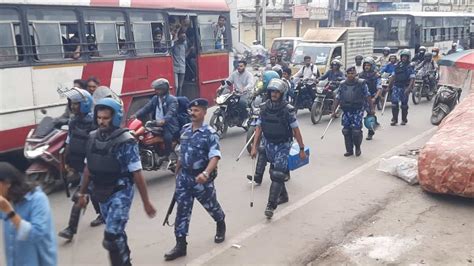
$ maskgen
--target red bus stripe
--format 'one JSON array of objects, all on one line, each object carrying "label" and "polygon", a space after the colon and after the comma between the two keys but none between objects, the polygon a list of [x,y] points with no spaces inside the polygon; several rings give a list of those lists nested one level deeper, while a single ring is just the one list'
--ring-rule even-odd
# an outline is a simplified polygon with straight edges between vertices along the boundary
[{"label": "red bus stripe", "polygon": [[95,62],[89,63],[84,66],[82,75],[82,79],[86,80],[90,77],[93,76],[99,79],[101,85],[109,87],[110,85],[111,80],[114,61],[108,61],[106,62]]},{"label": "red bus stripe", "polygon": [[35,127],[33,124],[29,126],[16,128],[8,130],[2,131],[0,131],[0,139],[2,140],[0,143],[0,153],[2,153],[14,150],[21,149],[25,146],[24,145],[26,137],[31,129]]}]

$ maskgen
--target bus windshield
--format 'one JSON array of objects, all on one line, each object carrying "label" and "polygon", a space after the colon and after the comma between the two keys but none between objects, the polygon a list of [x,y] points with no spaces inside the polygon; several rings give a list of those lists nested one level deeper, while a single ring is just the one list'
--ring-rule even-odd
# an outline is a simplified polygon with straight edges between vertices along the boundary
[{"label": "bus windshield", "polygon": [[310,46],[304,45],[306,46],[297,46],[291,61],[294,64],[303,64],[304,62],[304,57],[306,56],[310,56],[311,58],[311,62],[317,65],[326,65],[329,55],[331,48],[329,47],[324,47]]},{"label": "bus windshield", "polygon": [[372,27],[375,29],[374,44],[375,47],[383,47],[387,46],[392,47],[410,47],[410,42],[411,34],[413,27],[413,21],[410,16],[402,15],[380,15],[376,16],[371,16],[363,17],[359,18],[359,26],[368,27]]}]

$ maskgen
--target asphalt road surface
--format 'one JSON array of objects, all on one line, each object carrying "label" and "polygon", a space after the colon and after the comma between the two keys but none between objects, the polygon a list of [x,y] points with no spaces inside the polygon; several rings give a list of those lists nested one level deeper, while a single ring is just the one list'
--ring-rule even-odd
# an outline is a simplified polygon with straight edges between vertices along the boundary
[{"label": "asphalt road surface", "polygon": [[[287,186],[291,201],[278,207],[272,220],[267,220],[264,215],[270,182],[267,171],[262,185],[255,188],[254,208],[249,208],[251,186],[246,178],[246,174],[251,174],[252,161],[246,153],[238,163],[235,159],[245,142],[245,132],[239,128],[231,128],[221,143],[223,157],[219,164],[219,176],[216,181],[217,196],[226,214],[227,230],[227,240],[221,244],[214,244],[215,223],[198,202],[195,202],[188,240],[188,255],[171,262],[165,262],[162,256],[176,244],[172,228],[161,226],[175,187],[174,176],[169,172],[146,172],[149,195],[158,211],[154,220],[146,217],[138,192],[136,192],[127,229],[133,265],[162,265],[205,264],[209,265],[250,264],[306,264],[314,260],[329,247],[342,241],[347,234],[399,196],[408,184],[396,178],[376,171],[380,159],[421,147],[435,131],[435,127],[430,124],[431,104],[424,99],[419,105],[413,105],[411,99],[407,126],[390,127],[391,110],[388,106],[384,116],[377,114],[381,126],[371,141],[365,141],[366,129],[362,146],[362,156],[346,158],[339,118],[332,124],[323,140],[320,138],[330,118],[326,115],[318,125],[312,125],[308,110],[299,110],[298,119],[305,143],[311,150],[310,164],[293,172]],[[107,252],[102,248],[103,226],[92,228],[88,224],[96,217],[90,205],[80,223],[79,232],[70,244],[58,238],[59,265],[108,265]],[[50,195],[56,230],[66,227],[72,202],[61,191]],[[0,243],[0,264],[4,263],[3,243]],[[174,222],[174,212],[171,218]]]}]

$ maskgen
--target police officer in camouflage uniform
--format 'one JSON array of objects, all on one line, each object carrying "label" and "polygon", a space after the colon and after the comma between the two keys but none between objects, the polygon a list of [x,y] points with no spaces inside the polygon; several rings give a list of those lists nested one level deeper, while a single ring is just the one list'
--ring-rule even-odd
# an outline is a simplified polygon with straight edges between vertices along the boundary
[{"label": "police officer in camouflage uniform", "polygon": [[392,105],[392,115],[391,126],[395,126],[398,122],[399,108],[401,108],[402,112],[401,116],[402,120],[401,125],[406,125],[408,112],[408,105],[409,95],[413,88],[415,81],[415,72],[413,68],[410,64],[410,59],[411,55],[410,50],[406,49],[400,52],[400,62],[396,66],[394,71],[390,79],[388,89],[392,91],[392,95],[391,99]]},{"label": "police officer in camouflage uniform", "polygon": [[122,105],[112,98],[104,98],[97,102],[94,111],[94,120],[98,124],[98,129],[90,133],[87,145],[86,161],[87,161],[80,192],[78,196],[80,207],[85,208],[87,201],[85,194],[90,180],[93,185],[92,194],[99,202],[100,208],[106,224],[102,245],[108,251],[110,260],[113,266],[131,265],[130,252],[125,231],[125,226],[128,221],[130,209],[134,193],[134,184],[136,184],[144,206],[145,211],[149,217],[155,217],[156,211],[149,199],[145,181],[142,173],[138,145],[127,129],[120,128],[122,117]]},{"label": "police officer in camouflage uniform", "polygon": [[251,153],[252,158],[256,157],[261,138],[265,141],[265,152],[267,159],[270,163],[270,177],[272,181],[270,188],[268,202],[265,212],[266,218],[271,218],[278,204],[278,200],[281,195],[286,195],[286,201],[288,201],[288,196],[285,183],[289,178],[288,171],[288,158],[294,135],[299,145],[300,149],[299,155],[302,160],[306,158],[303,141],[296,118],[296,114],[295,110],[284,98],[287,88],[285,82],[279,79],[272,79],[267,88],[269,96],[267,101],[261,105],[260,117],[257,122],[257,126]]},{"label": "police officer in camouflage uniform", "polygon": [[174,196],[177,204],[177,210],[175,224],[175,228],[176,246],[164,256],[167,261],[186,255],[187,249],[186,237],[188,233],[194,199],[195,197],[212,217],[216,223],[216,234],[214,240],[215,243],[222,243],[225,239],[226,225],[224,220],[225,215],[220,205],[217,200],[215,187],[213,181],[216,176],[217,164],[221,157],[218,134],[208,125],[203,123],[207,111],[208,103],[205,99],[198,98],[190,102],[189,106],[192,122],[184,126],[181,132],[180,143],[180,156],[177,167],[176,188]]},{"label": "police officer in camouflage uniform", "polygon": [[[68,136],[66,140],[66,164],[81,176],[85,166],[84,161],[86,154],[86,144],[88,139],[89,133],[96,128],[91,111],[93,100],[92,96],[88,91],[75,87],[64,93],[68,100],[68,108],[74,116],[70,119],[68,129]],[[58,235],[68,240],[72,240],[74,234],[76,234],[79,221],[81,208],[76,203],[78,198],[77,195],[79,188],[72,197],[74,204],[71,210],[68,227],[61,231]],[[95,211],[99,216],[96,220],[102,220],[100,213],[100,208],[98,202],[92,197],[92,201]]]},{"label": "police officer in camouflage uniform", "polygon": [[369,91],[365,81],[357,78],[356,66],[351,66],[346,69],[346,80],[341,83],[336,95],[336,99],[333,108],[333,117],[335,117],[337,107],[340,105],[343,111],[342,120],[342,127],[343,125],[342,133],[344,137],[346,150],[345,157],[354,155],[354,146],[356,156],[361,156],[361,145],[363,136],[362,131],[362,125],[365,106],[368,104],[370,109],[369,114],[374,115],[374,110]]},{"label": "police officer in camouflage uniform", "polygon": [[[381,76],[379,74],[376,70],[376,64],[373,58],[370,57],[366,57],[363,62],[363,72],[359,74],[359,78],[365,80],[367,86],[369,91],[371,100],[370,101],[374,104],[381,94],[382,90]],[[366,140],[372,140],[375,133],[374,129],[368,129],[368,134]],[[370,110],[371,112],[368,101],[366,105],[366,110],[369,116]]]}]

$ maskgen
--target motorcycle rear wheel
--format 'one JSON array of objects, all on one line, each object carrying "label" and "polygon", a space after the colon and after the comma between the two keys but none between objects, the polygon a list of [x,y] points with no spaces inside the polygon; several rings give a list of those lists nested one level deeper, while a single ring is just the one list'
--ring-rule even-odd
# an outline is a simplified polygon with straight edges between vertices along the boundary
[{"label": "motorcycle rear wheel", "polygon": [[228,129],[228,125],[226,124],[223,116],[219,114],[213,114],[210,120],[210,126],[215,129],[220,138],[224,138],[224,137],[226,134]]},{"label": "motorcycle rear wheel", "polygon": [[315,124],[319,123],[322,117],[323,112],[322,111],[323,106],[321,102],[314,102],[311,109],[311,120],[313,124]]},{"label": "motorcycle rear wheel", "polygon": [[52,175],[48,172],[41,172],[39,173],[33,173],[28,175],[28,179],[39,186],[40,186],[44,193],[48,195],[52,193],[56,188],[56,181]]}]

